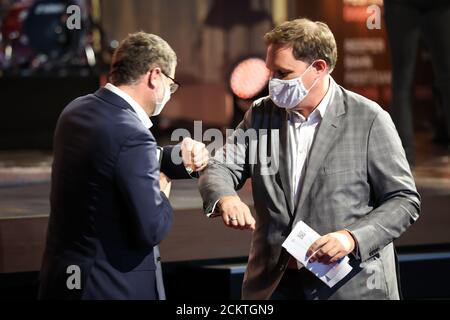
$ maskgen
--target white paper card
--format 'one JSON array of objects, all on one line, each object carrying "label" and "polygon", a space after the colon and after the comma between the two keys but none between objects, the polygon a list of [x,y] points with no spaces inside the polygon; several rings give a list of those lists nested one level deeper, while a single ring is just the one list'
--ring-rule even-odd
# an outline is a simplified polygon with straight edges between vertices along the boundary
[{"label": "white paper card", "polygon": [[332,287],[345,277],[351,272],[352,268],[349,264],[349,259],[347,256],[335,263],[328,265],[316,262],[312,263],[309,263],[306,253],[312,244],[321,237],[318,233],[311,228],[302,221],[299,221],[283,244],[283,247],[295,258],[311,272],[319,278],[330,287]]}]

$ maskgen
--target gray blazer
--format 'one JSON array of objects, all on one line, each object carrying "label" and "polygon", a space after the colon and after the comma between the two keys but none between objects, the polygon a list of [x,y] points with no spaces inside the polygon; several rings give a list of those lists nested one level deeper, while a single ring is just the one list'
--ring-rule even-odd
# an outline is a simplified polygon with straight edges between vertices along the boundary
[{"label": "gray blazer", "polygon": [[[201,176],[199,182],[205,213],[210,213],[217,200],[223,196],[232,195],[251,177],[256,218],[256,229],[253,234],[247,269],[244,280],[242,293],[243,299],[269,299],[276,288],[286,268],[290,255],[281,247],[295,223],[302,220],[322,235],[344,229],[351,230],[357,241],[357,255],[349,255],[354,270],[336,286],[331,289],[314,277],[301,286],[308,299],[399,299],[393,241],[404,233],[410,225],[417,220],[420,210],[420,199],[396,129],[389,115],[376,103],[339,86],[332,80],[333,97],[318,130],[310,153],[299,199],[294,199],[289,176],[291,171],[288,159],[287,111],[276,107],[268,97],[257,101],[247,113],[233,136],[229,137],[228,144],[216,156]],[[258,151],[268,149],[279,156],[274,162],[278,161],[274,175],[265,171],[260,152],[256,152],[257,161],[249,161],[251,150],[256,145]],[[238,141],[251,127],[261,133],[265,128],[268,134],[263,134],[237,145],[232,141]],[[239,161],[235,164],[220,158],[231,149]],[[280,132],[278,139],[272,134]]]}]

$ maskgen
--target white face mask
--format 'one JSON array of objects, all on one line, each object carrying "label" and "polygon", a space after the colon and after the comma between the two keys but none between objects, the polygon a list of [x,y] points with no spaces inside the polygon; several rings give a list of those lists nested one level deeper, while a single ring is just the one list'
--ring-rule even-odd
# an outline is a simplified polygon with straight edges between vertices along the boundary
[{"label": "white face mask", "polygon": [[294,79],[288,80],[284,80],[273,78],[270,80],[269,87],[270,98],[278,107],[286,109],[292,109],[299,105],[306,97],[309,93],[312,88],[316,85],[319,78],[316,79],[313,84],[309,90],[305,88],[302,78],[307,71],[311,68],[313,64],[311,64],[304,72],[300,77]]},{"label": "white face mask", "polygon": [[164,88],[164,96],[161,102],[156,101],[158,100],[155,92],[154,91],[155,99],[155,109],[152,115],[153,116],[158,116],[163,110],[168,101],[170,100],[171,96],[170,90],[163,84]]}]

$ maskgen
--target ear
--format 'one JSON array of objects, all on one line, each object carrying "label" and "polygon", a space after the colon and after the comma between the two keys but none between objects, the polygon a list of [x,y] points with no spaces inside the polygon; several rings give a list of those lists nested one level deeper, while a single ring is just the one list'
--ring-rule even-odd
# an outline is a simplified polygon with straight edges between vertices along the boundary
[{"label": "ear", "polygon": [[149,87],[152,89],[153,89],[157,86],[158,80],[161,76],[161,70],[158,66],[157,68],[150,69],[146,74],[145,76]]},{"label": "ear", "polygon": [[326,61],[322,59],[318,59],[320,60],[316,60],[313,64],[313,68],[315,69],[316,73],[320,73],[327,72],[328,68],[328,65]]}]

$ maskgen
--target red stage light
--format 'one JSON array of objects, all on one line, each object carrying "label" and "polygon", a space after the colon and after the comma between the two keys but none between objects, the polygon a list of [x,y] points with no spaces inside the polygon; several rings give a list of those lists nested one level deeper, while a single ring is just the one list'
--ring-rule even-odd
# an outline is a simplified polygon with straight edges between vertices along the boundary
[{"label": "red stage light", "polygon": [[230,86],[233,93],[238,97],[242,99],[250,99],[254,97],[263,90],[268,83],[270,77],[270,73],[265,64],[264,60],[257,58],[249,58],[239,63],[234,69],[231,75],[230,82]]}]

